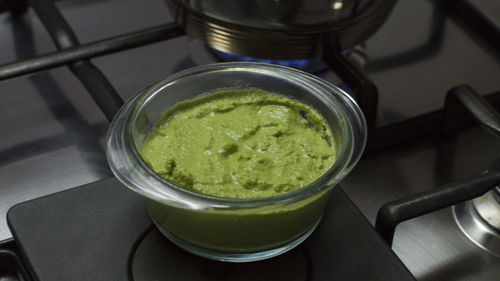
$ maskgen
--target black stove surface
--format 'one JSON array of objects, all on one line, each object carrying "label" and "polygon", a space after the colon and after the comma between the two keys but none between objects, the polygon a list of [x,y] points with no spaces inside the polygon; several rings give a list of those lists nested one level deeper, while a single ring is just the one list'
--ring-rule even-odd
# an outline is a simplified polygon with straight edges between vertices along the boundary
[{"label": "black stove surface", "polygon": [[89,280],[133,280],[138,281],[149,280],[300,280],[415,280],[403,264],[382,240],[340,187],[334,188],[324,216],[319,226],[303,244],[287,253],[269,260],[242,264],[226,263],[208,260],[188,253],[169,242],[153,227],[142,198],[126,188],[113,178],[97,182],[16,205],[8,212],[8,221],[15,240],[35,280],[48,281]]}]

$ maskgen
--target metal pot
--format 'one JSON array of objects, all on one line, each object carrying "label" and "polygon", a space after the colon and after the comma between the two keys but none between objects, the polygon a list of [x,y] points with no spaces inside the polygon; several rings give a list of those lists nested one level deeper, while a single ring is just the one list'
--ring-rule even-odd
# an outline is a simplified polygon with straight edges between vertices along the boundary
[{"label": "metal pot", "polygon": [[363,42],[369,37],[382,25],[394,6],[396,0],[260,0],[253,1],[237,0],[165,0],[178,23],[185,28],[188,34],[206,42],[214,49],[235,54],[260,58],[283,59],[299,59],[321,57],[326,47],[338,50],[351,48]]}]

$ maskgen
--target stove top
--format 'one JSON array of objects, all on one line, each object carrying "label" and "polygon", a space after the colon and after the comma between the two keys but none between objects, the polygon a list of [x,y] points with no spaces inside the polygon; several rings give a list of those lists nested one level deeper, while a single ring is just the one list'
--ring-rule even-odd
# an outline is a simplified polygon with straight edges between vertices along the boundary
[{"label": "stove top", "polygon": [[[447,91],[458,85],[467,84],[498,108],[500,61],[498,33],[499,4],[496,0],[463,1],[399,1],[384,26],[364,44],[350,51],[346,58],[379,89],[375,128],[370,135],[367,151],[355,169],[341,184],[344,192],[373,226],[380,206],[390,201],[434,188],[485,171],[500,154],[500,141],[477,126],[465,127],[460,121],[453,134],[439,134]],[[20,14],[0,13],[0,65],[0,89],[2,100],[0,107],[0,240],[0,279],[16,275],[19,257],[18,241],[13,239],[6,221],[7,210],[18,203],[111,177],[103,149],[108,120],[89,94],[90,89],[65,67],[58,67],[8,79],[5,70],[27,71],[6,64],[53,52],[57,49],[32,8]],[[91,59],[124,101],[144,87],[174,72],[199,63],[194,42],[173,24],[162,0],[85,1],[67,0],[55,3],[83,44],[94,44],[76,55]],[[402,223],[396,228],[392,250],[417,280],[496,280],[500,274],[500,259],[479,247],[464,234],[455,220],[453,208],[445,208]],[[344,88],[345,77],[328,70],[316,75]],[[137,31],[144,36],[134,41],[134,49],[120,44],[121,40]],[[70,52],[64,59],[70,59],[77,52]],[[0,1],[0,11],[4,8],[7,1]],[[490,25],[481,23],[484,18],[490,19]],[[156,241],[151,232],[147,241]],[[124,33],[124,37],[107,39]],[[419,132],[424,136],[412,139]],[[110,49],[121,52],[105,53]]]}]

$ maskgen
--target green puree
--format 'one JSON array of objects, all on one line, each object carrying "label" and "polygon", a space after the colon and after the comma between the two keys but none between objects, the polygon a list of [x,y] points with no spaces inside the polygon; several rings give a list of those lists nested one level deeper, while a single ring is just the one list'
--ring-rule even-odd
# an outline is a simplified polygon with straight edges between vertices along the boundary
[{"label": "green puree", "polygon": [[335,159],[335,150],[331,142],[332,136],[321,115],[309,106],[287,97],[259,90],[221,92],[179,104],[168,111],[145,141],[141,153],[143,158],[154,171],[172,183],[196,192],[219,197],[236,198],[248,198],[267,197],[294,190],[312,182],[327,171],[332,165]]},{"label": "green puree", "polygon": [[[271,196],[294,190],[312,182],[326,172],[335,160],[335,151],[330,130],[322,116],[315,110],[299,101],[275,94],[255,89],[219,92],[179,104],[169,110],[152,131],[143,145],[141,155],[152,169],[170,182],[193,191],[218,197],[241,198],[254,198]],[[175,207],[152,200],[148,200],[148,209],[153,219],[162,232],[174,242],[195,253],[204,252],[195,248],[234,253],[251,253],[280,248],[309,234],[320,220],[326,202],[329,188],[324,191],[296,202],[241,209],[213,209],[196,210]]]},{"label": "green puree", "polygon": [[193,191],[218,197],[237,198],[254,198],[271,196],[291,191],[311,183],[327,171],[335,161],[335,148],[332,141],[332,135],[322,116],[314,109],[296,100],[256,89],[248,90],[218,92],[201,98],[181,103],[170,109],[152,131],[143,144],[141,155],[148,165],[157,173],[174,184]]}]

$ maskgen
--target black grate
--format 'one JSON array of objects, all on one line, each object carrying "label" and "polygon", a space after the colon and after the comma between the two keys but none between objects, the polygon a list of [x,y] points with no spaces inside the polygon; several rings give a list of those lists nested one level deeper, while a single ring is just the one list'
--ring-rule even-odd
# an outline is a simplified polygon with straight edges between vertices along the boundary
[{"label": "black grate", "polygon": [[[28,0],[30,4],[51,36],[59,51],[0,66],[0,81],[3,80],[57,67],[67,65],[87,89],[108,120],[111,120],[123,103],[116,91],[105,77],[89,60],[91,58],[153,43],[174,38],[184,34],[183,29],[172,23],[146,29],[87,44],[81,45],[68,23],[52,1],[48,0]],[[376,107],[378,97],[375,85],[337,51],[331,51],[333,55],[325,56],[324,60],[351,88],[366,116],[370,128],[375,126]],[[21,3],[14,3],[15,1],[3,0],[0,4],[0,8],[16,11],[24,11],[27,7]]]},{"label": "black grate", "polygon": [[[86,44],[81,45],[71,28],[52,0],[32,0],[26,1],[0,0],[0,12],[7,10],[16,13],[26,11],[28,1],[48,31],[59,50],[55,52],[16,62],[0,65],[0,81],[24,75],[65,65],[76,75],[89,92],[108,120],[112,120],[114,115],[123,103],[116,91],[103,74],[88,60],[92,58],[170,39],[184,35],[184,30],[174,23],[157,26],[134,32]],[[334,46],[330,46],[330,50],[323,58],[327,64],[352,90],[367,119],[370,128],[367,152],[378,150],[397,145],[406,142],[435,136],[441,134],[444,114],[443,109],[383,127],[375,129],[378,95],[376,87],[366,76],[340,54]],[[456,1],[460,3],[443,1],[436,10],[443,9],[455,15],[460,16],[470,10],[474,17],[465,17],[464,22],[472,27],[477,25],[488,26],[491,31],[495,27],[489,23],[488,18],[476,12],[473,5],[468,5],[466,1]],[[496,108],[500,108],[500,92],[489,95],[486,99]],[[488,42],[495,46],[499,39],[489,35]],[[470,118],[466,117],[457,122],[461,124],[469,124]]]},{"label": "black grate", "polygon": [[[375,228],[388,244],[392,244],[394,233],[398,224],[404,221],[417,217],[478,197],[491,190],[500,184],[500,172],[499,167],[500,159],[497,159],[486,172],[472,177],[448,184],[387,203],[381,207],[377,215]],[[466,86],[461,86],[450,90],[447,96],[442,118],[442,129],[446,132],[463,125],[456,122],[461,116],[468,115],[479,122],[484,129],[495,136],[500,137],[500,114],[487,102],[472,89]]]}]

